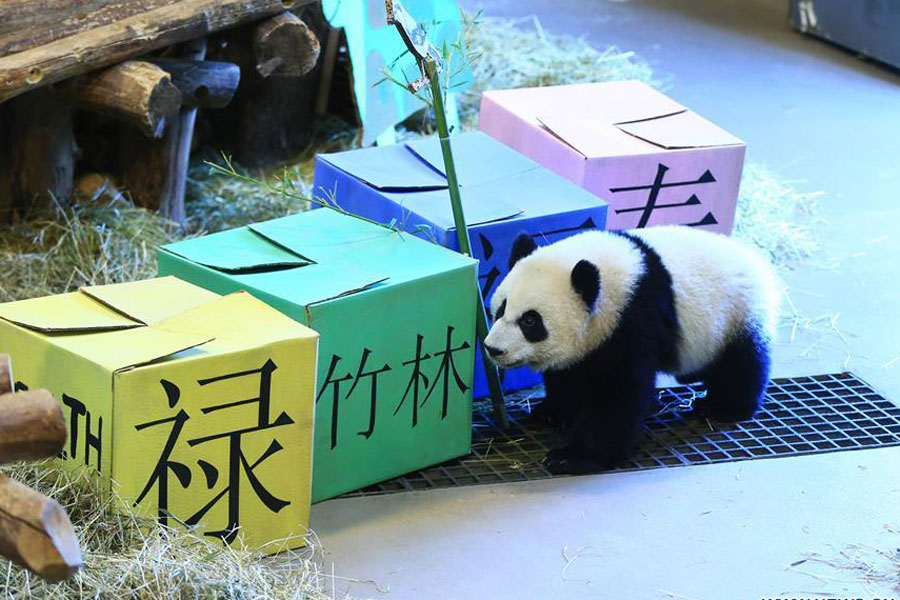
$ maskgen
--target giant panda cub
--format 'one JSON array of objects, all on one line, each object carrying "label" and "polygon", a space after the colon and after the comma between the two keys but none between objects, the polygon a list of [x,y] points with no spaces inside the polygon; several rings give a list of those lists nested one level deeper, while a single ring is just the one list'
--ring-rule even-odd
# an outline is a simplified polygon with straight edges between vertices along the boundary
[{"label": "giant panda cub", "polygon": [[528,366],[543,373],[547,400],[539,407],[542,418],[563,432],[568,445],[548,453],[543,462],[554,473],[585,473],[610,467],[628,456],[656,402],[655,379],[657,372],[671,373],[682,383],[703,381],[708,394],[693,405],[700,414],[717,421],[738,421],[754,416],[769,378],[770,346],[779,298],[777,280],[770,265],[746,246],[728,237],[687,227],[668,226],[624,232],[586,232],[538,249],[531,236],[522,234],[514,242],[509,261],[510,271],[496,290],[491,303],[494,321],[484,345],[489,355],[501,368]]}]

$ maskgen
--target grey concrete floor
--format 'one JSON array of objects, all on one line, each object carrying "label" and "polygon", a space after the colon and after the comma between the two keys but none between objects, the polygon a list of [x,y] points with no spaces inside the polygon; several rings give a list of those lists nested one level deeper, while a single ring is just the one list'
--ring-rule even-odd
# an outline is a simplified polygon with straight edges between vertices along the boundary
[{"label": "grey concrete floor", "polygon": [[[900,535],[884,528],[900,524],[900,449],[879,450],[567,479],[324,502],[313,508],[313,525],[337,574],[376,583],[338,582],[338,591],[384,598],[686,598],[696,600],[751,598],[786,593],[872,597],[891,593],[889,583],[863,582],[858,574],[811,563],[789,567],[812,551],[834,557],[847,544],[866,544],[892,551],[900,545]],[[840,334],[800,329],[792,342],[786,328],[776,350],[775,375],[794,375],[853,370],[897,403],[900,396],[900,352],[900,202],[900,75],[788,29],[783,0],[494,0],[462,0],[468,9],[484,4],[488,16],[538,16],[546,31],[586,36],[593,43],[631,49],[650,61],[674,98],[748,141],[748,159],[766,164],[802,190],[824,192],[823,257],[784,275],[801,314],[835,320]]]}]

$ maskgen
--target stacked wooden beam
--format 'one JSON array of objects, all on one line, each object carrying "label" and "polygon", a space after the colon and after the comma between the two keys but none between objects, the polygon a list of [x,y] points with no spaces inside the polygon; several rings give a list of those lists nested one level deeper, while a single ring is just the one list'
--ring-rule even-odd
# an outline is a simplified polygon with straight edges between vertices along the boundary
[{"label": "stacked wooden beam", "polygon": [[[183,199],[187,166],[197,109],[221,109],[229,104],[244,77],[250,82],[260,78],[298,78],[313,68],[319,55],[318,39],[291,10],[312,0],[3,0],[0,4],[0,149],[0,213],[25,212],[65,203],[72,194],[73,178],[79,163],[98,164],[122,183],[137,205],[155,208],[176,221],[184,220]],[[247,79],[247,65],[221,60],[207,60],[205,37],[218,31],[237,27],[252,43],[253,76]],[[92,147],[92,140],[77,139],[74,133],[83,113],[120,124],[117,148],[107,157],[85,156],[77,152]]]}]

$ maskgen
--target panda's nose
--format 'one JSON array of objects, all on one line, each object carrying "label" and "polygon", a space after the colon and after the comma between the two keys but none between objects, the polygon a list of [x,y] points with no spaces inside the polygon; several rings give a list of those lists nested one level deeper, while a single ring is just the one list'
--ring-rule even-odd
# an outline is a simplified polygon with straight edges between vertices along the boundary
[{"label": "panda's nose", "polygon": [[487,351],[491,357],[496,357],[504,354],[504,350],[485,344],[484,346]]}]

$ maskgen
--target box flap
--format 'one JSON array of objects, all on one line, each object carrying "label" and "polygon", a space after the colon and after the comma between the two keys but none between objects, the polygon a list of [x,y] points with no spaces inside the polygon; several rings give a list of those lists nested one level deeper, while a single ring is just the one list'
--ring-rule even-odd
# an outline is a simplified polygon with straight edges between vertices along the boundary
[{"label": "box flap", "polygon": [[536,124],[539,116],[556,117],[570,117],[585,123],[608,124],[628,122],[682,112],[687,108],[642,82],[633,80],[625,81],[593,83],[488,91],[483,94],[492,101],[518,117]]},{"label": "box flap", "polygon": [[246,292],[242,291],[222,296],[215,295],[214,299],[201,305],[174,315],[158,323],[155,328],[187,332],[202,336],[215,336],[206,346],[207,351],[229,351],[258,346],[283,339],[316,338],[319,334],[287,316]]},{"label": "box flap", "polygon": [[12,302],[0,305],[0,317],[21,326],[43,333],[84,333],[119,330],[142,327],[143,323],[138,322],[109,308],[80,292],[70,293]]},{"label": "box flap", "polygon": [[134,320],[147,324],[151,324],[218,299],[219,295],[171,276],[125,283],[82,287],[80,291],[118,312]]},{"label": "box flap", "polygon": [[406,191],[443,189],[447,187],[446,180],[442,173],[435,170],[401,145],[366,148],[331,154],[320,154],[319,158],[375,188],[384,191]]},{"label": "box flap", "polygon": [[218,270],[230,273],[257,272],[267,270],[277,270],[308,265],[314,261],[261,237],[250,228],[243,227],[227,231],[227,235],[217,234],[190,239],[164,246],[166,250],[191,261]]},{"label": "box flap", "polygon": [[[309,218],[295,219],[287,217],[247,226],[260,236],[291,251],[313,258],[317,264],[303,272],[293,286],[305,288],[287,296],[303,304],[322,302],[366,290],[390,278],[382,270],[370,268],[354,259],[354,255],[366,253],[368,249],[383,243],[386,236],[394,236],[399,234],[388,229],[351,217],[342,217],[326,209],[304,214]],[[335,216],[339,219],[328,218]]]},{"label": "box flap", "polygon": [[[493,180],[511,177],[529,170],[540,168],[538,164],[506,145],[479,131],[472,131],[452,136],[450,138],[456,172],[461,186],[473,186]],[[446,175],[441,146],[437,136],[408,142],[406,147],[441,174]]]},{"label": "box flap", "polygon": [[[394,193],[383,194],[406,210],[427,220],[445,230],[454,229],[455,223],[448,189],[423,192],[402,194]],[[514,195],[502,193],[490,195],[483,193],[482,186],[472,186],[461,190],[463,209],[467,224],[471,226],[512,218],[522,213],[523,210],[504,201],[499,197],[515,197]],[[418,224],[413,221],[407,224],[414,227]]]},{"label": "box flap", "polygon": [[539,125],[587,158],[642,154],[658,152],[659,148],[674,149],[740,144],[740,140],[644,83],[636,81],[622,81],[486,92],[492,100],[517,116]]},{"label": "box flap", "polygon": [[571,147],[581,155],[588,158],[617,155],[631,155],[655,152],[660,150],[635,137],[625,134],[613,124],[605,124],[597,122],[587,122],[572,116],[557,116],[543,115],[538,118],[539,123],[549,132]]},{"label": "box flap", "polygon": [[617,128],[631,135],[666,149],[680,149],[742,144],[742,140],[736,137],[690,110],[676,114],[626,123],[617,123]]},{"label": "box flap", "polygon": [[468,196],[477,191],[477,196],[486,199],[505,198],[516,198],[523,218],[533,218],[566,213],[605,206],[606,202],[601,198],[560,176],[542,168],[536,170],[528,171],[504,180],[492,181],[465,191]]},{"label": "box flap", "polygon": [[[267,237],[280,244],[291,247],[316,262],[302,268],[254,273],[222,274],[228,281],[216,277],[220,289],[244,289],[296,318],[296,310],[337,297],[373,288],[393,286],[413,281],[419,281],[446,271],[469,268],[475,260],[409,234],[403,234],[327,209],[320,209],[296,214],[251,226],[260,234],[256,238],[265,242]],[[173,273],[188,273],[193,269],[177,262],[188,260],[178,258],[166,268]],[[162,251],[174,256],[179,253],[179,242],[165,247]],[[209,235],[214,240],[233,234],[236,229]]]},{"label": "box flap", "polygon": [[119,371],[147,364],[164,359],[178,353],[210,342],[213,338],[209,335],[163,329],[153,326],[142,326],[134,329],[91,333],[84,335],[72,335],[55,338],[54,343],[77,355],[82,356],[112,371]]}]

